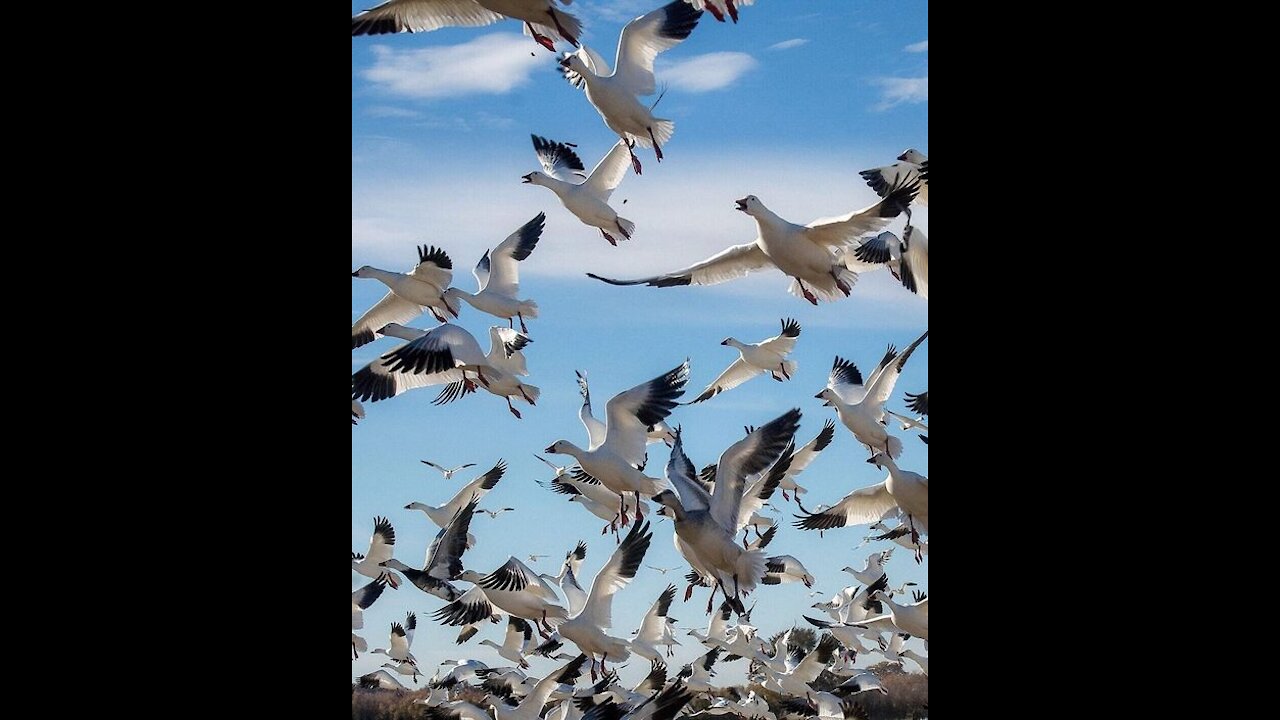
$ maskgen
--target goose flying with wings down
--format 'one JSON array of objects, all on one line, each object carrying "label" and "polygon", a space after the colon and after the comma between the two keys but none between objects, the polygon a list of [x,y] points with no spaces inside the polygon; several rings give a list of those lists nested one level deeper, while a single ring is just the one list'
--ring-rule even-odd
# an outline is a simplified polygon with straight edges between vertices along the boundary
[{"label": "goose flying with wings down", "polygon": [[[923,206],[928,206],[928,158],[917,150],[909,148],[897,157],[898,162],[887,166],[865,170],[859,173],[866,181],[868,185],[882,197],[889,193],[893,187],[905,181],[919,180],[922,188],[914,201]],[[911,213],[907,210],[908,219]]]},{"label": "goose flying with wings down", "polygon": [[[692,557],[688,557],[695,568],[715,580],[711,599],[718,588],[740,615],[746,612],[739,597],[753,590],[766,574],[766,559],[762,550],[746,550],[735,541],[747,479],[767,469],[788,449],[799,426],[800,410],[793,409],[762,426],[724,451],[717,465],[714,490],[709,495],[699,481],[693,466],[684,453],[679,429],[666,471],[667,478],[675,490],[663,490],[653,499],[672,510],[676,534]],[[710,598],[707,613],[711,611]]]},{"label": "goose flying with wings down", "polygon": [[926,331],[900,353],[891,345],[865,385],[862,376],[856,365],[839,357],[835,359],[827,386],[814,397],[825,401],[824,405],[835,409],[839,418],[846,427],[872,453],[884,449],[895,459],[902,454],[902,442],[888,433],[883,422],[885,414],[884,405],[891,395],[900,373],[914,351],[928,335]]},{"label": "goose flying with wings down", "polygon": [[[524,32],[548,50],[554,52],[554,35],[577,47],[582,25],[576,16],[555,7],[554,0],[388,0],[352,17],[352,36],[423,32],[448,27],[478,27],[490,25],[506,18],[524,21]],[[562,4],[568,5],[571,0],[562,0]]]},{"label": "goose flying with wings down", "polygon": [[403,624],[399,622],[393,622],[391,627],[389,648],[377,648],[371,651],[374,654],[384,654],[394,660],[402,661],[407,660],[416,663],[416,659],[409,650],[417,627],[415,613],[409,612],[406,616],[406,622]]},{"label": "goose flying with wings down", "polygon": [[912,529],[911,538],[913,542],[918,542],[920,533],[928,534],[928,478],[921,474],[899,468],[892,458],[883,453],[876,453],[868,462],[889,470],[890,476],[885,482],[887,490],[906,516],[906,524]]},{"label": "goose flying with wings down", "polygon": [[597,228],[610,244],[616,246],[618,240],[614,234],[630,240],[636,224],[620,216],[607,202],[625,175],[630,151],[625,141],[619,141],[595,167],[589,175],[585,175],[583,163],[568,144],[553,141],[533,135],[533,144],[544,172],[533,172],[522,177],[523,183],[546,187],[555,193],[566,209],[586,225]]},{"label": "goose flying with wings down", "polygon": [[352,570],[364,576],[376,579],[382,575],[386,575],[393,589],[398,588],[399,583],[392,573],[388,573],[383,566],[385,562],[392,558],[396,539],[395,530],[387,518],[378,516],[374,518],[375,525],[370,541],[368,551],[364,554],[352,553],[351,566]]},{"label": "goose flying with wings down", "polygon": [[574,52],[565,54],[560,61],[561,71],[571,84],[584,91],[589,101],[612,131],[618,134],[626,145],[635,173],[641,174],[641,165],[633,150],[634,146],[652,147],[658,160],[663,160],[662,145],[669,141],[676,127],[671,120],[658,118],[636,97],[651,95],[657,90],[652,66],[658,54],[675,46],[691,34],[703,14],[683,0],[674,0],[666,5],[628,22],[620,34],[613,70],[600,54],[584,45]]},{"label": "goose flying with wings down", "polygon": [[376,402],[396,396],[412,389],[461,381],[471,383],[465,372],[473,372],[481,384],[488,382],[483,372],[489,362],[474,336],[460,326],[446,323],[428,331],[405,327],[395,323],[391,323],[379,329],[379,333],[408,341],[365,366],[352,375],[352,399]]},{"label": "goose flying with wings down", "polygon": [[474,493],[469,502],[457,510],[453,518],[438,533],[427,553],[423,569],[419,570],[408,566],[398,559],[391,559],[384,562],[385,567],[400,571],[415,587],[449,602],[457,600],[463,594],[448,581],[459,579],[464,569],[460,559],[468,547],[469,526],[480,498]]},{"label": "goose flying with wings down", "polygon": [[386,670],[381,669],[371,673],[367,674],[360,677],[358,683],[360,688],[367,689],[408,690],[410,689],[400,682]]},{"label": "goose flying with wings down", "polygon": [[389,288],[389,292],[352,325],[352,350],[376,339],[381,328],[390,323],[406,323],[428,309],[441,324],[448,321],[438,311],[443,310],[457,318],[459,307],[455,301],[451,304],[443,297],[452,280],[452,262],[443,249],[423,245],[418,248],[419,263],[406,274],[382,270],[366,265],[352,272],[352,277],[377,279]]},{"label": "goose flying with wings down", "polygon": [[[521,398],[534,407],[540,394],[540,388],[523,382],[518,378],[529,375],[523,350],[533,340],[511,328],[490,327],[490,349],[486,357],[486,373],[483,388],[488,392],[504,399],[507,403],[510,411],[518,420],[523,416],[512,404],[512,398]],[[476,385],[464,379],[448,383],[432,403],[436,405],[444,405],[476,391]]]},{"label": "goose flying with wings down", "polygon": [[[668,417],[682,394],[690,376],[688,360],[664,374],[612,397],[606,405],[606,423],[603,438],[595,447],[585,450],[566,440],[558,440],[543,452],[570,455],[577,460],[583,471],[620,495],[632,492],[636,500],[636,522],[641,520],[640,499],[641,494],[651,496],[661,491],[661,481],[647,476],[639,469],[645,465],[648,429]],[[626,525],[625,509],[620,505],[619,510]]]},{"label": "goose flying with wings down", "polygon": [[785,358],[794,349],[801,330],[799,323],[792,319],[783,319],[781,334],[757,343],[744,343],[732,337],[725,338],[720,344],[733,347],[739,352],[740,356],[696,398],[689,405],[707,400],[722,392],[736,387],[759,374],[769,372],[772,378],[780,382],[790,379],[796,368],[796,363]]},{"label": "goose flying with wings down", "polygon": [[776,268],[793,279],[788,292],[817,305],[820,299],[830,301],[849,296],[858,275],[846,267],[840,252],[864,234],[878,230],[902,212],[916,192],[916,184],[899,186],[886,197],[868,207],[838,218],[816,220],[804,226],[791,223],[771,211],[753,194],[736,201],[736,209],[754,217],[759,234],[754,242],[731,247],[705,260],[685,268],[657,276],[632,280],[608,279],[592,273],[587,276],[615,285],[647,285],[655,287],[671,287],[689,285],[714,285],[764,269]]},{"label": "goose flying with wings down", "polygon": [[519,262],[525,260],[536,246],[542,235],[545,224],[545,213],[539,213],[496,246],[492,251],[487,250],[473,270],[479,289],[475,295],[458,288],[449,288],[445,293],[446,299],[459,298],[471,304],[475,309],[509,321],[509,326],[513,328],[513,318],[519,318],[522,332],[529,333],[523,318],[537,318],[538,307],[535,301],[518,299],[519,287]]}]

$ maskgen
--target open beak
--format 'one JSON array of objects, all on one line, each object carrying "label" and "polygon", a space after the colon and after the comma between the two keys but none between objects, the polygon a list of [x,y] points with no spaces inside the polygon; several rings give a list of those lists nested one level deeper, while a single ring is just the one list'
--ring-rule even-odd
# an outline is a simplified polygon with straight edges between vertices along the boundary
[{"label": "open beak", "polygon": [[353,277],[359,277],[359,275],[358,271],[354,271],[356,272],[352,272],[351,275]]},{"label": "open beak", "polygon": [[554,453],[554,446],[552,446],[547,448],[542,452],[550,453]]},{"label": "open beak", "polygon": [[735,200],[736,209],[743,212],[746,212],[746,199]]},{"label": "open beak", "polygon": [[726,341],[723,341],[719,344],[723,345],[727,345],[728,343],[727,339]]},{"label": "open beak", "polygon": [[532,173],[529,174],[522,177],[522,183],[523,183],[527,184],[532,182],[531,177],[532,179]]},{"label": "open beak", "polygon": [[907,153],[905,152],[901,154],[895,158],[900,161],[904,161],[904,163],[907,159]]},{"label": "open beak", "polygon": [[872,464],[877,464],[876,460],[873,456],[873,458],[868,458],[865,462]]}]

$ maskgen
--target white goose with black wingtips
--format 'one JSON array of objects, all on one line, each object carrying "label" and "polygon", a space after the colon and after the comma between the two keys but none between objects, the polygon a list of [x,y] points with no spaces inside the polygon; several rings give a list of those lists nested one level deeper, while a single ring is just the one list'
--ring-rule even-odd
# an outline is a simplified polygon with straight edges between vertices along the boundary
[{"label": "white goose with black wingtips", "polygon": [[474,295],[455,287],[445,291],[446,299],[460,299],[466,301],[476,309],[502,319],[507,319],[513,328],[513,318],[519,318],[522,332],[529,333],[523,319],[538,317],[538,307],[535,301],[519,299],[519,263],[529,257],[542,235],[545,224],[545,213],[540,213],[531,220],[520,227],[490,251],[486,251],[473,271],[480,289]]},{"label": "white goose with black wingtips", "polygon": [[841,422],[872,453],[883,450],[895,459],[902,453],[902,442],[889,434],[883,422],[885,415],[884,405],[891,395],[901,371],[918,346],[929,336],[926,331],[900,353],[891,345],[868,381],[864,385],[862,376],[855,364],[839,357],[835,359],[826,387],[814,397],[824,401],[825,406],[834,408]]},{"label": "white goose with black wingtips", "polygon": [[[387,575],[383,574],[372,582],[365,585],[352,592],[351,622],[353,631],[363,629],[363,611],[372,605],[383,592],[387,581]],[[367,641],[353,632],[352,641],[353,657],[358,658],[358,654],[368,650]]]},{"label": "white goose with black wingtips", "polygon": [[352,552],[351,569],[361,575],[375,579],[385,575],[393,589],[399,588],[399,582],[393,573],[388,573],[383,564],[393,557],[396,537],[394,528],[386,517],[374,517],[374,529],[367,552],[362,554]]},{"label": "white goose with black wingtips", "polygon": [[472,372],[481,384],[487,381],[484,372],[489,362],[474,336],[459,326],[446,323],[428,331],[405,327],[393,322],[380,329],[379,333],[408,341],[363,367],[352,375],[352,399],[376,402],[397,396],[412,389],[461,381],[472,383],[465,373]]},{"label": "white goose with black wingtips", "polygon": [[[555,6],[554,0],[387,0],[381,4],[352,16],[352,36],[373,35],[407,32],[425,32],[447,27],[475,27],[486,26],[508,18],[524,21],[524,34],[532,37],[538,44],[553,52],[556,36],[577,47],[582,25],[577,17]],[[568,5],[572,0],[562,0],[562,4]]]},{"label": "white goose with black wingtips", "polygon": [[424,245],[418,248],[419,262],[407,274],[383,270],[366,265],[352,272],[352,277],[376,279],[388,287],[390,291],[352,325],[352,350],[376,339],[381,328],[390,323],[405,323],[415,318],[425,310],[430,310],[433,316],[442,323],[447,321],[440,311],[446,312],[457,318],[460,310],[456,302],[450,304],[444,296],[452,280],[452,261],[443,249]]},{"label": "white goose with black wingtips", "polygon": [[463,594],[448,581],[459,579],[464,569],[460,559],[468,547],[469,527],[479,499],[473,495],[471,500],[457,511],[449,523],[439,531],[430,547],[422,570],[410,567],[396,559],[385,561],[384,566],[400,571],[417,588],[449,602],[456,600]]},{"label": "white goose with black wingtips", "polygon": [[786,358],[794,349],[801,330],[799,323],[792,319],[783,319],[781,333],[758,343],[744,343],[732,337],[725,338],[720,344],[736,348],[740,356],[696,398],[688,404],[698,403],[709,399],[722,392],[739,386],[757,375],[767,372],[777,381],[789,380],[796,369],[796,362]]},{"label": "white goose with black wingtips", "polygon": [[636,226],[633,222],[621,217],[609,204],[609,199],[625,175],[628,167],[629,150],[625,141],[620,141],[602,158],[589,175],[585,174],[582,162],[569,145],[532,135],[533,145],[545,172],[533,172],[522,177],[522,183],[545,187],[554,192],[566,209],[586,225],[597,228],[610,244],[616,246],[619,239],[631,239]]}]

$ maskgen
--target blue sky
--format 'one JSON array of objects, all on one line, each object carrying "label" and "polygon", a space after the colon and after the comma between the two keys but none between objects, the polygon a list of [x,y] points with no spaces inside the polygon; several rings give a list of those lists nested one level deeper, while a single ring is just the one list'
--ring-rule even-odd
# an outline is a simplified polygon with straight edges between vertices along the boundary
[{"label": "blue sky", "polygon": [[[588,373],[599,415],[607,398],[691,358],[690,399],[737,356],[718,342],[728,335],[753,343],[776,334],[782,317],[795,317],[804,328],[793,357],[801,367],[788,384],[761,377],[697,406],[678,408],[670,420],[684,426],[687,453],[698,466],[715,461],[746,424],[758,425],[795,406],[804,412],[798,442],[809,440],[834,413],[815,398],[837,353],[869,371],[890,342],[903,347],[928,327],[927,301],[908,293],[883,271],[862,276],[849,299],[816,307],[786,293],[787,279],[772,271],[711,288],[617,288],[588,279],[584,272],[627,278],[674,269],[755,237],[754,221],[733,209],[733,200],[753,193],[782,217],[801,223],[849,212],[876,200],[856,171],[888,163],[907,146],[928,152],[927,3],[757,0],[734,26],[705,15],[689,40],[658,57],[657,84],[670,87],[656,113],[677,123],[663,164],[642,149],[643,176],[628,175],[613,196],[614,207],[638,226],[633,239],[614,248],[568,213],[548,189],[520,184],[520,176],[539,168],[528,134],[574,143],[589,169],[616,141],[587,100],[556,73],[554,57],[508,21],[485,28],[449,28],[429,33],[352,38],[352,268],[367,264],[400,271],[412,265],[418,242],[443,246],[455,263],[454,285],[474,291],[470,270],[483,252],[540,211],[548,213],[543,240],[521,267],[521,296],[538,301],[542,316],[530,322],[529,381],[544,392],[536,408],[519,404],[524,420],[512,418],[502,400],[484,392],[443,407],[432,406],[430,388],[366,406],[368,417],[352,430],[352,550],[365,551],[374,515],[388,515],[397,531],[397,557],[418,567],[437,529],[422,513],[401,509],[410,502],[444,503],[472,474],[446,482],[419,459],[452,465],[475,461],[481,473],[502,456],[511,469],[481,507],[517,507],[495,520],[478,515],[471,528],[480,541],[464,558],[467,566],[486,573],[513,555],[548,554],[534,569],[554,573],[564,553],[580,539],[589,543],[584,585],[616,547],[595,516],[534,484],[552,473],[531,456],[561,438],[584,444],[574,369]],[[866,533],[862,526],[828,532],[825,538],[790,527],[795,505],[774,497],[787,520],[769,550],[798,557],[819,579],[820,598],[799,584],[761,588],[754,622],[765,635],[787,627],[853,579],[839,568],[860,565],[872,548],[852,549]],[[478,639],[501,641],[505,625],[494,625],[463,647],[452,644],[456,632],[425,617],[444,603],[409,586],[385,593],[366,613],[364,635],[372,647],[385,646],[390,623],[413,609],[421,616],[414,651],[428,674],[441,659],[474,657],[493,665],[507,664]],[[835,441],[800,478],[809,508],[885,478],[848,431],[838,424]],[[659,0],[577,1],[567,8],[585,21],[583,41],[612,61],[618,33],[626,20],[663,4]],[[644,569],[615,599],[613,634],[626,637],[669,580],[684,588],[677,574]],[[903,411],[902,393],[928,389],[928,340],[908,363],[889,407]],[[646,565],[681,566],[668,520],[658,520]],[[704,588],[672,608],[682,627],[706,628]],[[889,567],[891,581],[927,583],[926,569],[899,549]],[[386,291],[378,281],[352,279],[352,320]],[[901,432],[906,449],[901,466],[928,474],[927,446]],[[505,323],[465,306],[459,322],[487,345],[487,327]],[[384,339],[352,352],[352,371],[399,342]],[[720,665],[721,684],[741,683],[746,662]],[[671,664],[689,663],[702,649],[689,637]],[[382,657],[364,656],[352,663],[353,677],[378,667]],[[651,445],[650,474],[661,474],[668,452]],[[639,678],[645,663],[633,660],[622,676]],[[928,210],[915,211],[916,226],[928,231]],[[553,662],[533,659],[533,674],[548,671]],[[427,329],[436,323],[428,316],[411,324]],[[352,588],[367,581],[352,572]]]}]

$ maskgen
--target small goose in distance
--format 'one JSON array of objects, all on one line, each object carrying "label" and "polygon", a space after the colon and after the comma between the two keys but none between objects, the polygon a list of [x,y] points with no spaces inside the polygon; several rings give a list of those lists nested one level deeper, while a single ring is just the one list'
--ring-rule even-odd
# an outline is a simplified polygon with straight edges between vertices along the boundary
[{"label": "small goose in distance", "polygon": [[555,473],[555,478],[559,478],[569,471],[569,466],[558,466],[546,459],[535,453],[534,457],[552,469]]},{"label": "small goose in distance", "polygon": [[[524,383],[518,378],[529,375],[523,350],[533,339],[510,328],[490,327],[490,349],[486,357],[486,381],[483,386],[486,391],[505,400],[511,413],[518,419],[522,418],[521,414],[512,404],[512,397],[521,398],[534,407],[540,394],[540,388]],[[475,385],[464,379],[447,384],[432,403],[436,405],[444,405],[475,391]]]},{"label": "small goose in distance", "polygon": [[641,174],[641,165],[632,148],[636,145],[653,148],[659,162],[663,159],[662,145],[669,141],[676,127],[671,120],[658,118],[636,97],[651,95],[657,90],[652,66],[658,54],[673,47],[689,36],[703,14],[682,0],[674,1],[628,22],[620,34],[615,60],[616,67],[611,70],[601,54],[583,45],[572,53],[565,54],[560,61],[561,71],[572,85],[585,91],[588,100],[611,130],[619,135],[627,147],[635,174]]},{"label": "small goose in distance", "polygon": [[392,675],[382,668],[374,672],[361,676],[358,681],[359,687],[363,689],[382,689],[402,691],[410,689],[400,682]]},{"label": "small goose in distance", "polygon": [[897,527],[891,528],[882,521],[877,521],[869,526],[870,530],[880,533],[865,537],[858,547],[873,541],[888,540],[910,550],[915,554],[917,563],[921,562],[922,556],[928,553],[928,541],[923,539],[911,540],[911,527],[906,523],[900,521]]},{"label": "small goose in distance", "polygon": [[[524,33],[548,50],[554,52],[554,35],[577,47],[582,23],[572,14],[555,7],[553,0],[387,0],[373,8],[363,11],[352,17],[352,36],[431,31],[445,27],[475,27],[486,26],[508,18],[524,21]],[[562,4],[568,5],[571,0],[562,0]]]},{"label": "small goose in distance", "polygon": [[614,234],[620,235],[624,239],[631,239],[636,226],[633,222],[621,217],[609,204],[609,198],[626,174],[630,152],[628,145],[622,139],[602,158],[589,175],[584,175],[582,162],[568,145],[532,135],[533,144],[544,172],[533,172],[522,177],[522,182],[548,188],[555,193],[565,208],[586,225],[597,228],[610,244],[616,246],[618,241]]},{"label": "small goose in distance", "polygon": [[352,400],[378,402],[401,394],[412,389],[461,381],[471,383],[465,372],[472,371],[482,385],[487,382],[483,372],[488,362],[487,356],[481,351],[478,341],[469,332],[457,325],[444,324],[428,331],[405,327],[392,322],[380,329],[379,333],[408,341],[365,366],[352,375]]},{"label": "small goose in distance", "polygon": [[928,206],[928,157],[912,147],[897,157],[898,162],[891,165],[865,170],[859,173],[866,181],[868,186],[883,198],[897,185],[916,179],[920,179],[921,189],[915,201],[923,206]]},{"label": "small goose in distance", "polygon": [[376,339],[382,327],[390,323],[406,323],[428,309],[441,324],[448,321],[438,311],[443,310],[455,317],[459,315],[457,302],[450,304],[444,295],[452,280],[452,262],[443,249],[423,245],[418,248],[419,261],[408,274],[382,270],[366,265],[352,272],[352,277],[376,279],[388,287],[390,291],[352,325],[352,350]]},{"label": "small goose in distance", "polygon": [[387,560],[383,566],[400,571],[415,587],[449,602],[456,600],[463,594],[448,581],[459,579],[464,569],[460,559],[468,547],[469,527],[479,498],[474,496],[467,504],[459,509],[445,527],[438,532],[427,553],[423,570],[413,568],[396,559]]},{"label": "small goose in distance", "polygon": [[753,242],[731,247],[705,260],[675,271],[652,277],[633,280],[616,280],[589,273],[589,277],[614,285],[648,285],[654,287],[675,287],[689,285],[714,285],[774,267],[793,279],[788,292],[817,306],[819,299],[833,301],[849,296],[858,275],[848,269],[838,252],[854,242],[862,234],[880,229],[900,213],[917,191],[915,184],[898,187],[887,197],[863,209],[838,218],[816,220],[805,226],[792,224],[771,211],[753,194],[736,201],[736,209],[754,217],[759,235]]},{"label": "small goose in distance", "polygon": [[[503,477],[507,468],[505,461],[500,458],[492,468],[463,487],[445,504],[438,506],[432,506],[419,502],[412,502],[403,507],[408,510],[419,510],[426,514],[429,519],[439,527],[444,528],[450,523],[462,508],[470,502],[482,499],[488,492],[494,488]],[[473,538],[468,541],[467,547],[474,545]]]},{"label": "small goose in distance", "polygon": [[473,270],[479,289],[477,293],[473,294],[455,287],[445,291],[446,298],[459,298],[469,303],[476,309],[502,319],[507,319],[512,328],[515,317],[519,319],[522,332],[529,333],[523,318],[537,318],[538,306],[533,300],[518,300],[519,286],[519,262],[525,260],[536,246],[542,235],[545,224],[545,213],[539,213],[496,246],[492,251],[487,250]]},{"label": "small goose in distance", "polygon": [[[689,365],[687,361],[663,374],[613,397],[606,405],[607,421],[603,438],[596,447],[585,450],[566,440],[558,440],[543,452],[569,455],[575,458],[583,471],[620,496],[629,493],[634,494],[636,502],[636,522],[641,520],[641,495],[653,495],[660,492],[662,485],[659,480],[647,476],[639,469],[645,462],[648,429],[666,418],[675,407],[689,379]],[[624,507],[620,504],[619,509],[624,527],[627,521]]]},{"label": "small goose in distance", "polygon": [[757,343],[744,343],[732,337],[725,338],[720,344],[733,347],[739,352],[740,356],[696,398],[688,404],[698,403],[709,399],[720,393],[738,386],[759,374],[769,372],[772,378],[778,381],[789,380],[796,369],[796,362],[786,358],[794,349],[801,330],[799,323],[792,319],[783,319],[781,334]]},{"label": "small goose in distance", "polygon": [[891,345],[868,381],[864,385],[862,376],[855,364],[839,357],[835,359],[826,387],[814,397],[824,400],[824,406],[833,407],[842,423],[873,454],[882,449],[895,459],[901,455],[903,445],[899,439],[888,434],[882,421],[884,417],[884,404],[891,395],[901,371],[915,350],[928,336],[927,330],[900,353]]},{"label": "small goose in distance", "polygon": [[524,656],[532,644],[533,630],[531,625],[523,619],[513,616],[509,616],[507,629],[503,644],[499,645],[493,641],[488,639],[481,640],[480,644],[495,648],[501,657],[515,663],[522,669],[529,669],[529,664]]},{"label": "small goose in distance", "polygon": [[388,573],[382,565],[393,557],[395,541],[395,531],[387,518],[379,516],[374,518],[375,523],[368,550],[365,554],[353,553],[351,563],[352,570],[364,576],[376,579],[385,574],[393,590],[400,586],[393,573]]},{"label": "small goose in distance", "polygon": [[[494,510],[484,509],[478,509],[475,511],[488,515],[491,519],[495,519],[500,515],[506,512],[513,511],[516,509],[512,507],[505,507]],[[531,561],[536,562],[536,560],[532,560]]]},{"label": "small goose in distance", "polygon": [[421,460],[420,462],[441,472],[445,480],[451,480],[453,476],[462,470],[477,465],[474,463],[468,463],[451,468],[447,468],[427,460]]},{"label": "small goose in distance", "polygon": [[[384,590],[387,580],[387,575],[383,574],[373,581],[352,592],[352,631],[363,629],[363,610],[368,609]],[[365,640],[353,632],[352,639],[353,658],[358,658],[358,652],[367,651],[368,647]]]},{"label": "small goose in distance", "polygon": [[733,23],[737,24],[739,15],[738,8],[753,4],[754,0],[684,0],[697,9],[704,9],[708,12],[719,22],[725,22],[726,12],[731,18]]}]

